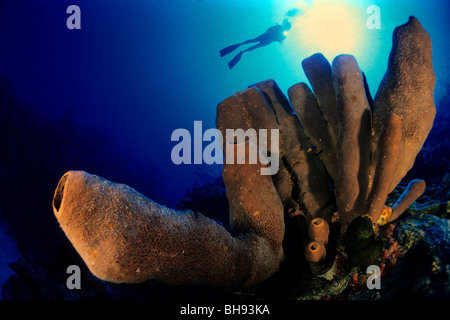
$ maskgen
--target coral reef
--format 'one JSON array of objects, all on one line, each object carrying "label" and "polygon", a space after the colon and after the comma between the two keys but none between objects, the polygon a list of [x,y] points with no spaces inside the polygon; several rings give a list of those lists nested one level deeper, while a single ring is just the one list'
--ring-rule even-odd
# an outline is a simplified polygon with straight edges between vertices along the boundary
[{"label": "coral reef", "polygon": [[223,164],[223,174],[229,206],[231,233],[213,220],[192,211],[176,211],[157,204],[131,188],[81,171],[70,171],[63,176],[56,190],[53,201],[54,213],[62,228],[93,274],[106,281],[134,283],[152,279],[169,284],[191,284],[248,289],[266,280],[279,270],[283,260],[299,262],[307,260],[311,274],[323,274],[331,269],[337,274],[336,264],[348,271],[371,264],[384,252],[378,228],[395,220],[424,191],[425,183],[421,180],[413,180],[393,208],[385,206],[388,195],[411,168],[432,126],[435,114],[433,95],[435,77],[432,66],[430,38],[417,19],[412,16],[406,24],[396,28],[387,71],[374,100],[370,96],[364,76],[353,55],[339,55],[331,64],[319,53],[304,60],[302,65],[314,91],[302,82],[288,89],[289,101],[273,80],[257,83],[218,104],[216,125],[225,138],[228,129],[279,129],[279,171],[273,176],[260,175],[265,162],[253,164],[248,159],[252,151],[270,154],[278,150],[270,150],[271,143],[267,143],[268,150],[260,150],[252,140],[231,146],[223,145],[225,158],[245,159],[244,163],[235,162]]},{"label": "coral reef", "polygon": [[440,300],[447,299],[450,295],[450,224],[448,219],[442,219],[429,214],[419,214],[410,216],[399,222],[392,235],[397,241],[398,245],[395,252],[387,252],[382,258],[387,263],[392,261],[391,255],[395,256],[395,268],[383,277],[383,284],[380,290],[367,290],[367,288],[351,294],[348,299],[379,299],[383,300],[394,299],[417,299],[426,300],[431,299]]}]

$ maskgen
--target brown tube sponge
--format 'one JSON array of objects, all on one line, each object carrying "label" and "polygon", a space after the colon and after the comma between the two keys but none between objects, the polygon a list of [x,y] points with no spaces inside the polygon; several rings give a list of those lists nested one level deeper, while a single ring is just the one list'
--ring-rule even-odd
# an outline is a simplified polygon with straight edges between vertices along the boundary
[{"label": "brown tube sponge", "polygon": [[299,120],[290,104],[276,83],[272,80],[268,80],[253,85],[262,92],[273,109],[280,127],[280,147],[281,161],[291,176],[294,185],[291,191],[291,197],[299,204],[308,222],[315,217],[322,217],[330,221],[333,210],[330,204],[332,201],[332,194],[328,189],[329,184],[326,170],[319,158],[308,152],[309,142],[302,128]]},{"label": "brown tube sponge", "polygon": [[325,245],[327,245],[328,241],[329,234],[330,232],[329,225],[326,221],[321,218],[314,218],[309,225],[308,233],[311,240],[323,243]]},{"label": "brown tube sponge", "polygon": [[319,154],[317,155],[324,163],[328,173],[333,180],[337,178],[337,169],[338,167],[336,157],[336,139],[332,138],[329,130],[329,126],[319,105],[316,97],[305,83],[299,83],[288,88],[288,96],[294,110],[297,114],[300,120],[305,133]]},{"label": "brown tube sponge", "polygon": [[329,184],[326,169],[318,157],[307,152],[310,145],[298,119],[287,99],[273,80],[268,80],[255,84],[245,91],[239,92],[220,103],[217,108],[217,114],[216,125],[225,138],[227,129],[256,129],[279,129],[279,157],[280,161],[278,173],[273,177],[276,188],[283,203],[286,212],[291,215],[304,214],[308,222],[315,217],[319,216],[329,220],[334,209],[331,205],[333,196],[329,189]]},{"label": "brown tube sponge", "polygon": [[[217,114],[216,125],[225,137],[227,129],[270,129],[277,128],[279,132],[279,171],[272,177],[276,189],[283,204],[284,212],[287,218],[285,223],[286,227],[285,242],[298,243],[299,249],[294,255],[303,255],[304,249],[307,243],[308,225],[311,220],[319,216],[330,223],[332,215],[335,210],[333,194],[329,185],[329,179],[325,167],[317,155],[308,152],[310,144],[298,118],[284,94],[272,79],[254,84],[245,91],[239,92],[220,103],[217,108]],[[224,147],[225,158],[228,152]],[[230,211],[236,211],[232,206]],[[235,174],[235,178],[239,175]]]},{"label": "brown tube sponge", "polygon": [[[254,180],[249,187],[246,180],[229,185],[230,190],[241,187],[250,189],[257,184],[265,189],[265,194],[254,192],[254,200],[248,201],[255,204],[254,211],[260,211],[257,234],[242,233],[239,237],[232,237],[226,229],[209,218],[191,211],[181,212],[164,207],[147,198],[128,186],[112,182],[81,171],[70,171],[63,176],[56,190],[53,203],[54,212],[63,230],[94,275],[106,281],[134,283],[152,279],[168,284],[194,284],[216,286],[228,286],[249,287],[267,278],[277,270],[282,257],[280,241],[282,237],[282,207],[271,181],[267,181],[267,176],[255,175]],[[240,212],[236,219],[245,219],[245,210]],[[259,200],[264,200],[264,206],[255,206]],[[266,227],[264,219],[270,220]]]},{"label": "brown tube sponge", "polygon": [[413,165],[416,156],[420,150],[432,126],[435,115],[435,108],[433,94],[435,82],[435,76],[432,64],[432,47],[430,37],[416,18],[410,17],[406,24],[398,27],[394,30],[393,41],[393,47],[389,57],[388,68],[375,97],[374,116],[375,145],[377,144],[376,140],[380,137],[385,118],[388,113],[395,113],[402,119],[402,138],[396,170],[390,188],[391,192]]},{"label": "brown tube sponge", "polygon": [[[302,65],[314,91],[301,82],[288,89],[289,101],[273,80],[260,82],[226,99],[217,106],[216,126],[222,134],[225,159],[222,174],[225,183],[230,212],[231,233],[218,223],[198,213],[172,210],[156,203],[129,187],[80,171],[69,171],[60,180],[53,199],[53,211],[63,230],[94,275],[106,281],[134,283],[152,279],[168,284],[193,284],[224,287],[249,288],[265,280],[277,271],[285,254],[287,262],[302,265],[307,260],[314,274],[323,273],[332,266],[341,235],[350,261],[356,261],[363,256],[378,257],[378,251],[371,241],[374,236],[373,224],[384,224],[396,219],[425,190],[425,181],[413,180],[392,209],[385,206],[387,196],[410,169],[432,126],[435,114],[433,95],[435,77],[432,66],[430,37],[415,18],[411,17],[405,25],[396,28],[387,70],[375,98],[372,117],[372,102],[364,76],[353,55],[339,55],[330,66],[322,54],[316,54],[304,60]],[[246,140],[231,142],[228,133],[237,135],[238,130],[248,136]],[[273,165],[279,170],[272,176],[260,173]],[[253,164],[248,157],[254,153],[260,161]],[[268,137],[265,147],[259,144]]]},{"label": "brown tube sponge", "polygon": [[399,217],[414,201],[422,195],[425,190],[426,185],[425,181],[417,179],[413,179],[408,185],[404,192],[394,205],[392,208],[392,214],[389,221],[393,221]]},{"label": "brown tube sponge", "polygon": [[375,170],[375,175],[371,191],[368,198],[367,205],[367,213],[372,219],[372,221],[377,222],[382,211],[389,193],[393,175],[396,167],[401,139],[401,131],[402,125],[400,117],[392,113],[388,115],[379,140],[378,153],[378,157]]},{"label": "brown tube sponge", "polygon": [[[315,241],[312,241],[306,246],[305,251],[305,255],[306,259],[312,266],[312,267],[317,263],[321,262],[326,256],[326,249],[323,243]],[[314,272],[314,268],[312,268],[313,273]]]},{"label": "brown tube sponge", "polygon": [[[257,151],[257,147],[250,142],[246,142],[245,146],[250,151],[243,154],[238,152],[240,146],[235,144],[235,159],[234,164],[225,163],[223,167],[222,174],[226,187],[230,210],[230,224],[235,232],[253,234],[266,238],[272,247],[272,251],[280,251],[284,235],[284,224],[283,207],[273,183],[270,175],[261,175],[260,170],[264,165],[260,163],[252,164],[249,163],[248,152]],[[237,158],[244,157],[244,164],[237,164]]]},{"label": "brown tube sponge", "polygon": [[332,79],[332,69],[330,64],[326,58],[320,53],[316,53],[302,61],[302,67],[308,79],[317,98],[318,103],[325,119],[329,125],[328,129],[332,144],[337,143],[339,129],[338,124],[338,116],[336,108],[336,101],[335,90]]},{"label": "brown tube sponge", "polygon": [[[227,129],[244,129],[242,130],[253,129],[257,130],[262,129],[279,129],[279,125],[276,120],[276,116],[272,108],[267,101],[262,93],[257,88],[249,88],[249,89],[236,93],[217,105],[217,111],[216,126],[219,131],[220,130],[225,140]],[[270,143],[268,143],[269,149],[270,147]]]},{"label": "brown tube sponge", "polygon": [[354,57],[350,55],[340,55],[334,59],[332,67],[333,83],[336,94],[336,101],[339,123],[339,135],[336,148],[337,152],[338,171],[335,183],[335,190],[337,205],[340,211],[343,227],[356,217],[361,214],[361,209],[365,207],[369,184],[369,168],[371,164],[372,143],[371,128],[371,114],[365,91],[362,74]]}]

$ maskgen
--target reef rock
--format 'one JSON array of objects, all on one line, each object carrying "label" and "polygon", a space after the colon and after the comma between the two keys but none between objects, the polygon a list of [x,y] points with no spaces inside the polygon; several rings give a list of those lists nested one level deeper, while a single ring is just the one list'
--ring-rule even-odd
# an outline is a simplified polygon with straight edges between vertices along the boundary
[{"label": "reef rock", "polygon": [[382,300],[395,299],[426,299],[441,300],[450,298],[450,221],[427,214],[419,214],[410,216],[403,220],[399,221],[393,236],[398,240],[399,250],[406,253],[399,259],[392,271],[382,278],[380,290],[363,290],[351,296],[350,299],[378,299]]}]

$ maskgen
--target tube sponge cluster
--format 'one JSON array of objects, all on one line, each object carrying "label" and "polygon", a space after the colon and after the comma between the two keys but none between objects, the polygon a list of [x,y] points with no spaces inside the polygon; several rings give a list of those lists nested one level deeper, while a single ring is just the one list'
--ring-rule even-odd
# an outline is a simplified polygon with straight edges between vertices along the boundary
[{"label": "tube sponge cluster", "polygon": [[[260,82],[226,99],[218,105],[216,125],[225,137],[227,129],[279,129],[279,150],[270,150],[271,143],[267,144],[269,152],[279,152],[279,171],[273,176],[260,175],[261,164],[252,164],[248,161],[224,164],[222,173],[229,200],[231,233],[218,223],[198,213],[172,210],[158,204],[131,188],[81,171],[70,171],[63,176],[55,192],[53,203],[54,213],[65,233],[94,275],[106,281],[134,283],[152,279],[169,284],[194,284],[223,287],[250,288],[276,273],[285,255],[284,241],[293,242],[297,253],[308,261],[312,273],[323,273],[335,259],[334,251],[340,238],[344,239],[352,253],[359,250],[358,225],[352,221],[362,221],[370,235],[378,226],[394,221],[425,190],[425,181],[413,180],[392,209],[385,206],[387,196],[411,168],[432,126],[435,114],[433,95],[435,78],[431,57],[431,39],[415,17],[411,17],[406,24],[395,29],[387,71],[374,99],[370,95],[364,75],[352,55],[339,55],[331,64],[319,53],[303,60],[302,65],[313,90],[304,83],[298,83],[288,89],[288,99],[273,80]],[[240,144],[233,145],[233,155],[247,158],[251,151],[261,152],[252,141],[243,141],[245,153],[239,155]]]}]

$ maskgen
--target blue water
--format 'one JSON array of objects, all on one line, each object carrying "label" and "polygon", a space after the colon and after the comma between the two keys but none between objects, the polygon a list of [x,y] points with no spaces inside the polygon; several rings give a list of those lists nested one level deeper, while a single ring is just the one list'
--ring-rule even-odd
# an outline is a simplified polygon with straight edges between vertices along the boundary
[{"label": "blue water", "polygon": [[[292,30],[282,45],[275,43],[245,55],[235,69],[229,70],[226,63],[233,56],[220,58],[217,52],[224,47],[257,36],[270,26],[281,22],[286,12],[294,7],[308,7],[308,1],[235,1],[214,0],[192,1],[187,0],[161,1],[76,1],[81,10],[81,30],[67,30],[66,25],[68,1],[2,1],[0,12],[0,33],[3,45],[0,55],[0,72],[11,77],[15,92],[23,100],[33,104],[46,117],[57,119],[70,109],[78,126],[95,126],[108,134],[129,156],[131,161],[139,161],[158,173],[158,178],[153,180],[167,196],[160,196],[171,205],[182,197],[182,190],[191,186],[199,166],[174,166],[170,159],[170,151],[174,144],[170,139],[171,132],[177,128],[193,129],[193,120],[201,120],[205,129],[214,127],[217,103],[237,91],[243,90],[250,84],[270,78],[275,79],[284,92],[297,82],[306,80],[300,65],[301,60],[317,51],[314,47],[301,47],[295,39],[299,32]],[[363,24],[369,16],[365,11],[369,5],[375,4],[380,6],[382,29],[370,31],[361,23],[358,32],[367,36],[355,46],[355,55],[366,74],[373,96],[385,70],[390,49],[392,32],[396,26],[405,23],[410,15],[416,15],[433,39],[434,61],[437,76],[436,99],[445,93],[447,84],[449,41],[448,3],[444,1],[373,1],[339,1],[356,8],[355,19],[362,19]],[[320,1],[309,1],[312,7]],[[154,179],[148,175],[142,179]],[[302,19],[301,13],[296,19]]]},{"label": "blue water", "polygon": [[[216,107],[222,100],[254,83],[273,78],[284,92],[294,83],[307,81],[301,68],[301,60],[320,50],[331,61],[336,53],[354,54],[366,75],[373,96],[386,69],[393,31],[396,26],[406,23],[410,15],[416,16],[432,37],[434,69],[437,77],[435,97],[437,102],[447,96],[449,85],[449,69],[450,22],[448,18],[450,4],[444,0],[425,1],[419,0],[382,1],[370,0],[355,1],[229,0],[162,0],[158,1],[82,0],[73,1],[3,0],[0,4],[0,76],[8,76],[16,98],[34,108],[37,117],[47,120],[64,131],[66,120],[76,132],[105,136],[116,154],[134,169],[123,182],[135,181],[136,188],[162,204],[173,207],[197,181],[220,175],[220,165],[173,165],[170,156],[174,144],[169,137],[176,128],[185,128],[193,133],[194,121],[203,121],[203,130],[215,127]],[[322,4],[345,8],[328,16],[329,29],[337,29],[350,22],[355,42],[342,52],[326,44],[304,46],[307,37],[299,27],[308,13]],[[282,44],[276,43],[245,54],[235,68],[230,70],[226,64],[235,54],[220,58],[219,50],[229,45],[255,37],[276,23],[280,23],[293,8],[302,8],[293,20],[294,26]],[[71,4],[77,4],[81,10],[81,30],[69,30],[66,26],[67,15],[66,8]],[[381,29],[368,29],[364,23],[370,15],[365,10],[371,5],[378,5],[381,15]],[[88,169],[83,159],[95,157],[95,148],[86,148],[86,154],[75,157],[69,169]],[[115,173],[99,167],[97,174],[113,179]],[[113,166],[116,158],[106,156],[102,161]],[[51,190],[48,194],[48,214],[51,220]],[[353,18],[348,21],[338,20],[343,12]],[[56,187],[57,181],[53,176],[48,185]],[[67,152],[63,143],[56,151]],[[346,42],[347,35],[342,33],[342,43]],[[437,110],[439,116],[449,110]],[[126,171],[121,177],[127,177]]]}]

